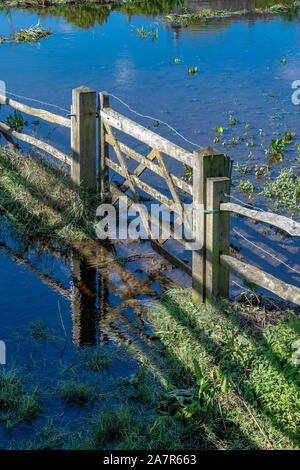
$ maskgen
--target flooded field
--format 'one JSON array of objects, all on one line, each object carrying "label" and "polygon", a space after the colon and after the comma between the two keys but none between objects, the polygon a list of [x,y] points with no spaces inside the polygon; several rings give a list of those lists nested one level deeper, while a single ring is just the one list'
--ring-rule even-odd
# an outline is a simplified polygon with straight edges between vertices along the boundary
[{"label": "flooded field", "polygon": [[[44,103],[41,107],[65,115],[70,108],[72,88],[84,85],[98,91],[106,91],[119,98],[139,113],[154,117],[155,121],[135,115],[112,96],[110,106],[188,150],[211,145],[231,156],[239,178],[250,161],[258,169],[267,164],[272,175],[291,164],[300,166],[297,148],[300,111],[292,102],[292,83],[300,78],[300,8],[295,15],[251,14],[195,22],[181,26],[167,19],[166,15],[183,11],[183,2],[157,1],[145,5],[56,7],[36,10],[0,9],[0,36],[13,35],[17,30],[40,24],[54,34],[36,44],[3,43],[0,49],[0,78],[5,84],[9,97],[19,96],[22,102],[38,106],[26,98],[37,99]],[[0,339],[6,342],[8,365],[17,369],[28,383],[41,389],[44,412],[31,426],[24,420],[20,426],[14,427],[14,416],[7,414],[5,425],[0,430],[0,448],[75,447],[74,441],[85,442],[85,424],[99,410],[120,402],[120,396],[125,395],[129,401],[145,394],[139,389],[144,357],[152,363],[150,386],[160,390],[169,383],[167,377],[157,378],[154,372],[158,370],[166,347],[155,334],[150,312],[162,293],[173,287],[191,287],[190,279],[157,254],[148,242],[77,242],[70,245],[36,239],[28,241],[1,213],[0,248],[0,312],[1,316]],[[232,249],[243,259],[294,285],[299,285],[300,277],[299,241],[232,216],[232,236]],[[26,132],[31,132],[66,152],[70,152],[69,135],[60,127],[29,121]],[[76,376],[77,382],[88,376],[87,393],[89,397],[80,412],[65,403],[70,399],[65,383],[71,387]],[[296,134],[282,161],[270,161],[265,149],[271,140],[279,139],[289,132]],[[203,8],[241,10],[261,2],[245,1],[241,2],[223,1],[200,2]],[[266,209],[268,202],[259,194],[254,204]],[[170,159],[170,170],[182,178],[181,169]],[[247,196],[233,187],[233,196],[247,202]],[[184,136],[183,140],[160,122],[165,121]],[[177,255],[191,263],[191,253],[183,250]],[[0,110],[1,120],[11,112],[4,105]],[[237,296],[241,289],[232,283],[231,297]],[[192,10],[199,2],[187,0],[186,5]],[[198,73],[188,75],[188,68],[196,68]],[[60,105],[59,111],[45,103]],[[163,192],[168,189],[157,184],[157,189]],[[149,33],[141,38],[142,27]],[[93,392],[102,398],[93,401]],[[142,145],[136,145],[136,151],[143,151]],[[149,401],[144,408],[152,410]],[[298,220],[300,215],[294,212],[293,217]]]}]

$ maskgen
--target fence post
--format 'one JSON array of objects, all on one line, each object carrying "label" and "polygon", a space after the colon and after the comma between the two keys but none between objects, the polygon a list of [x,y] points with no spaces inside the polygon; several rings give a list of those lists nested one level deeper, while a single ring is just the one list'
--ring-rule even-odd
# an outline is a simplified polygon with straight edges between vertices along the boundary
[{"label": "fence post", "polygon": [[87,87],[83,86],[72,90],[72,94],[71,123],[71,143],[72,155],[71,178],[76,184],[94,188],[96,185],[96,92]]},{"label": "fence post", "polygon": [[[109,169],[105,162],[105,158],[109,158],[109,145],[105,139],[107,133],[102,119],[100,114],[98,123],[99,153],[99,162],[98,166],[99,170],[99,189],[102,198],[109,190]],[[109,94],[105,92],[101,92],[99,95],[99,111],[109,107]]]},{"label": "fence post", "polygon": [[193,181],[193,231],[195,240],[200,248],[193,251],[192,258],[192,293],[193,303],[198,304],[204,302],[206,298],[206,215],[204,211],[206,208],[206,184],[207,178],[225,176],[230,177],[230,159],[212,147],[207,147],[194,152]]},{"label": "fence post", "polygon": [[206,302],[210,302],[215,298],[220,297],[229,298],[229,271],[220,264],[220,254],[228,255],[230,248],[230,212],[220,212],[220,204],[223,202],[228,202],[230,189],[230,178],[226,177],[219,177],[217,178],[207,178],[207,188],[206,207],[208,211],[215,211],[206,214],[206,283],[205,287],[206,293]]}]

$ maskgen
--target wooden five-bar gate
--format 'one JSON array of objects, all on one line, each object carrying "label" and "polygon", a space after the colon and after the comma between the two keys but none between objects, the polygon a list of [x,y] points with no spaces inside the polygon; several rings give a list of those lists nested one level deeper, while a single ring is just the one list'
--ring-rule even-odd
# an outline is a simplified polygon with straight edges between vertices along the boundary
[{"label": "wooden five-bar gate", "polygon": [[[104,196],[110,194],[114,205],[120,197],[126,195],[129,204],[139,212],[152,246],[163,256],[192,277],[193,299],[195,303],[210,302],[215,298],[229,296],[229,276],[230,270],[242,278],[258,285],[286,300],[300,305],[300,288],[286,283],[252,265],[242,262],[229,254],[230,240],[230,212],[279,228],[291,236],[300,237],[300,224],[288,218],[273,213],[253,210],[230,202],[231,162],[229,158],[212,147],[202,148],[191,153],[110,108],[109,95],[102,91],[98,96],[96,92],[86,87],[80,87],[73,90],[71,111],[69,117],[62,117],[41,109],[34,108],[0,95],[0,102],[23,112],[66,127],[71,129],[71,157],[37,138],[16,131],[1,121],[0,130],[12,146],[15,138],[30,144],[64,162],[71,166],[71,178],[77,184],[95,188]],[[186,250],[190,248],[190,239],[176,237],[176,231],[187,222],[185,214],[191,211],[194,242],[198,248],[192,251],[192,268],[164,246],[170,236],[183,245]],[[149,195],[177,215],[171,228],[165,227],[164,222],[149,212],[145,205],[141,204],[141,191]],[[168,170],[168,161],[170,157],[183,165],[191,167],[193,171],[193,183],[190,184]],[[135,139],[149,147],[149,151],[145,156],[130,147],[116,136],[116,131]],[[169,196],[159,191],[141,178],[146,169],[153,173],[152,181],[159,177],[165,181]],[[160,229],[159,239],[153,237],[152,228],[153,221]],[[130,171],[127,164],[128,158],[138,163],[134,171]],[[190,196],[190,206],[184,211],[183,196]],[[112,180],[112,172],[120,175],[123,179],[120,184]],[[114,160],[110,154],[110,147],[114,150]]]}]

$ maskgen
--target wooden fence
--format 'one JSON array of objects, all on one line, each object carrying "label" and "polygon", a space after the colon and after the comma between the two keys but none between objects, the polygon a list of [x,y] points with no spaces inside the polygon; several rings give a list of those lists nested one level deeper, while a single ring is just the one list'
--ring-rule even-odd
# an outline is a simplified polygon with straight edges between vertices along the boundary
[{"label": "wooden fence", "polygon": [[[102,195],[110,193],[115,205],[120,197],[126,195],[130,205],[140,213],[146,231],[154,249],[192,277],[193,299],[195,303],[210,302],[216,297],[229,297],[229,275],[231,270],[237,275],[268,290],[286,300],[300,305],[300,288],[286,283],[259,269],[230,256],[230,213],[238,214],[278,228],[293,236],[300,237],[300,224],[288,218],[264,211],[258,212],[230,202],[231,160],[212,147],[202,148],[191,153],[110,108],[108,94],[104,92],[100,93],[97,100],[96,92],[86,87],[80,87],[73,90],[72,96],[71,119],[30,107],[0,95],[0,102],[26,113],[71,129],[71,157],[40,140],[14,130],[4,123],[0,122],[0,130],[11,143],[11,138],[17,138],[34,146],[71,165],[71,178],[75,183],[97,188]],[[164,246],[169,237],[163,237],[166,231],[188,250],[191,242],[185,238],[179,239],[175,236],[176,232],[186,221],[182,195],[190,195],[191,202],[188,211],[192,211],[192,220],[194,240],[199,248],[192,250],[192,268]],[[165,227],[163,222],[152,214],[142,205],[139,190],[149,195],[175,213],[177,217],[171,228]],[[188,183],[168,170],[166,155],[193,169],[193,184]],[[150,148],[146,157],[121,141],[115,134],[115,130],[142,142]],[[167,196],[141,178],[146,169],[153,173],[153,182],[158,176],[164,180],[168,189],[169,196]],[[154,239],[150,221],[158,225],[162,233],[159,239]],[[110,178],[112,170],[123,178],[122,183],[117,183]],[[128,171],[127,158],[138,163],[133,172]],[[114,149],[115,159],[110,158],[110,148]],[[97,140],[97,121],[98,117],[98,143]],[[126,194],[130,189],[132,196]]]}]

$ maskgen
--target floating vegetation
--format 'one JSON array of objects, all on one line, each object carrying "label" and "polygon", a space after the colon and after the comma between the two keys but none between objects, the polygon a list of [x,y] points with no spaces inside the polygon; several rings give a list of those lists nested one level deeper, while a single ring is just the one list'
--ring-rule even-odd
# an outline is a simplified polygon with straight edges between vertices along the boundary
[{"label": "floating vegetation", "polygon": [[165,19],[175,24],[180,24],[180,25],[196,21],[209,19],[214,18],[223,18],[232,16],[237,15],[243,15],[247,13],[247,10],[236,11],[218,10],[220,11],[209,10],[207,9],[201,10],[196,13],[190,12],[186,9],[186,12],[181,14],[175,14],[165,15]]},{"label": "floating vegetation", "polygon": [[36,25],[27,29],[23,29],[16,33],[16,34],[17,35],[6,38],[7,37],[1,37],[0,39],[0,43],[5,42],[15,42],[24,43],[22,42],[29,43],[35,43],[53,34],[52,33],[51,31],[44,28],[40,27],[40,25]]},{"label": "floating vegetation", "polygon": [[300,208],[300,178],[295,172],[293,167],[290,168],[281,170],[277,178],[273,179],[269,173],[266,174],[265,185],[263,189],[260,193],[266,200],[273,203],[273,210],[278,211],[286,210],[293,215],[299,214]]},{"label": "floating vegetation", "polygon": [[214,126],[214,130],[217,134],[222,135],[223,135],[223,133],[224,129],[222,127]]},{"label": "floating vegetation", "polygon": [[284,144],[287,145],[291,144],[293,141],[293,139],[295,136],[297,134],[291,131],[287,131],[289,132],[285,132],[284,134],[283,141],[284,139]]},{"label": "floating vegetation", "polygon": [[6,123],[13,129],[18,132],[20,132],[22,131],[24,127],[28,125],[28,121],[25,121],[23,116],[21,112],[16,110],[14,110],[14,114],[13,115],[9,115],[5,120]]},{"label": "floating vegetation", "polygon": [[[251,152],[248,157],[248,162],[241,166],[237,161],[234,172],[236,189],[246,195],[252,203],[256,197],[263,198],[266,204],[276,212],[283,212],[287,213],[291,216],[295,216],[299,215],[300,209],[300,189],[299,166],[299,157],[295,156],[291,159],[286,156],[287,149],[286,147],[292,144],[296,134],[290,130],[284,133],[282,137],[279,136],[275,139],[270,140],[268,148],[264,148],[263,141],[261,139],[261,146],[264,151],[265,155],[268,159],[267,163],[263,163],[259,165],[253,165],[252,162],[255,157]],[[285,161],[291,161],[289,168],[281,168],[278,172],[271,171],[272,166],[281,164]],[[300,150],[298,142],[295,146],[296,152]],[[263,132],[260,128],[260,136],[263,140]]]},{"label": "floating vegetation", "polygon": [[197,74],[198,70],[198,67],[196,66],[194,67],[192,67],[188,68],[188,74],[191,75]]},{"label": "floating vegetation", "polygon": [[269,144],[274,153],[281,154],[283,154],[284,146],[285,146],[283,140],[284,139],[272,139]]},{"label": "floating vegetation", "polygon": [[151,36],[153,41],[157,41],[158,39],[158,28],[153,27],[152,30],[148,31],[146,30],[144,26],[140,27],[142,28],[133,28],[133,31],[137,33],[142,39],[146,39],[147,36]]},{"label": "floating vegetation", "polygon": [[230,114],[229,120],[230,121],[228,121],[231,126],[235,126],[237,123],[238,122],[236,118],[231,115]]}]

